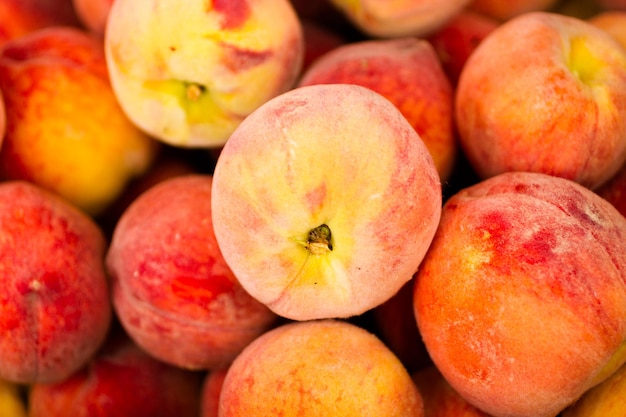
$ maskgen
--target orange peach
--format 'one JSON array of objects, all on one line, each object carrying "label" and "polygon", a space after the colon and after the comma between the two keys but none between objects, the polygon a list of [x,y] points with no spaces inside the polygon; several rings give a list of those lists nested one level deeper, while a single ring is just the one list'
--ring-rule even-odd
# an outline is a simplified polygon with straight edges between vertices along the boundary
[{"label": "orange peach", "polygon": [[461,72],[466,61],[481,41],[500,24],[497,20],[469,10],[463,10],[439,29],[427,37],[428,42],[432,44],[438,56],[442,66],[453,85],[456,86]]},{"label": "orange peach", "polygon": [[396,0],[392,1],[384,0],[329,0],[339,10],[365,35],[371,38],[391,38],[409,36],[424,36],[439,28],[455,15],[464,9],[471,0]]},{"label": "orange peach", "polygon": [[47,384],[37,383],[32,386],[28,394],[29,417],[199,417],[201,385],[203,374],[182,369],[161,362],[150,356],[122,335],[115,334],[89,363],[63,381]]},{"label": "orange peach", "polygon": [[245,346],[274,323],[275,315],[243,290],[226,264],[216,243],[210,205],[211,199],[212,177],[208,175],[183,175],[164,180],[143,193],[132,202],[122,215],[115,228],[106,259],[107,268],[112,280],[113,303],[117,316],[131,338],[148,353],[165,362],[188,369],[211,369],[228,365]]},{"label": "orange peach", "polygon": [[293,87],[300,72],[304,51],[302,28],[297,15],[288,0],[185,0],[185,7],[180,7],[180,0],[116,0],[109,12],[104,40],[109,71],[114,91],[122,107],[133,122],[154,137],[173,146],[208,148],[222,146],[237,125],[251,112],[267,100]]},{"label": "orange peach", "polygon": [[97,215],[107,208],[122,192],[131,179],[144,173],[149,167],[156,153],[158,142],[147,136],[132,124],[123,113],[109,83],[102,42],[80,29],[56,26],[39,30],[6,43],[0,54],[0,88],[3,92],[6,106],[7,131],[0,152],[0,177],[4,179],[25,180],[35,183],[62,196],[91,215]]},{"label": "orange peach", "polygon": [[321,84],[347,83],[361,85],[377,92],[392,102],[409,121],[429,149],[442,182],[448,179],[454,166],[457,150],[457,146],[453,122],[453,91],[451,83],[444,72],[440,61],[432,45],[424,40],[411,37],[385,40],[372,40],[349,43],[335,48],[323,55],[306,70],[297,86]]},{"label": "orange peach", "polygon": [[455,112],[461,147],[479,175],[484,178],[508,171],[527,171],[544,173],[572,180],[594,189],[612,177],[626,160],[626,51],[606,32],[580,19],[547,12],[531,12],[508,21],[491,32],[478,46],[466,63],[456,90]]},{"label": "orange peach", "polygon": [[453,389],[436,367],[431,365],[413,373],[412,377],[418,388],[422,397],[424,405],[424,417],[490,417],[488,414],[469,403]]},{"label": "orange peach", "polygon": [[84,365],[104,341],[112,316],[108,284],[103,264],[106,244],[103,234],[92,219],[62,198],[31,183],[19,181],[5,181],[0,183],[0,261],[2,291],[0,295],[0,369],[0,378],[20,383],[51,382],[62,380]]},{"label": "orange peach", "polygon": [[571,404],[585,392],[611,375],[626,359],[626,219],[609,203],[587,188],[571,180],[539,173],[507,172],[477,183],[458,192],[445,202],[438,232],[416,276],[414,308],[419,330],[431,358],[444,377],[459,394],[477,408],[498,417],[552,417]]},{"label": "orange peach", "polygon": [[215,234],[223,256],[246,291],[281,316],[296,320],[355,317],[386,301],[411,279],[429,246],[440,216],[442,196],[440,180],[430,153],[412,126],[391,102],[372,90],[355,84],[317,84],[294,89],[267,102],[245,119],[229,139],[218,158],[214,172],[212,198]]},{"label": "orange peach", "polygon": [[421,396],[410,376],[399,361],[377,337],[360,327],[343,321],[327,320],[315,320],[304,322],[288,323],[267,332],[251,343],[236,359],[228,369],[222,385],[219,401],[219,417],[285,416],[381,417],[423,417],[423,406]]}]

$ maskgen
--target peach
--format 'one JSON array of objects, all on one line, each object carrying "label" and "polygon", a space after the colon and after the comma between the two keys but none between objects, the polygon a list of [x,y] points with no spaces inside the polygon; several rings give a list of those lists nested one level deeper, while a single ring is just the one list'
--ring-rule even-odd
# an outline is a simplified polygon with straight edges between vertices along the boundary
[{"label": "peach", "polygon": [[497,20],[469,10],[463,10],[439,29],[427,37],[427,41],[432,44],[441,63],[442,67],[448,76],[453,86],[457,85],[458,79],[465,63],[481,41],[496,28],[500,24]]},{"label": "peach", "polygon": [[385,302],[411,279],[430,244],[439,220],[442,198],[441,184],[432,158],[424,143],[406,119],[391,102],[372,90],[355,84],[319,84],[296,88],[265,103],[242,122],[222,149],[214,170],[212,200],[215,234],[223,256],[245,290],[279,315],[289,319],[302,320],[356,316]]},{"label": "peach", "polygon": [[465,8],[471,0],[396,0],[392,1],[384,0],[328,0],[345,15],[347,19],[368,37],[381,38],[392,38],[410,36],[425,36],[443,25],[450,19]]},{"label": "peach", "polygon": [[597,27],[606,31],[612,36],[626,49],[626,8],[623,10],[617,10],[605,11],[594,15],[587,19],[588,22]]},{"label": "peach", "polygon": [[199,413],[202,374],[175,367],[156,360],[122,335],[115,334],[89,363],[66,379],[55,383],[47,384],[37,383],[32,386],[28,394],[29,417],[136,417],[140,416],[161,417],[197,417]]},{"label": "peach", "polygon": [[594,189],[614,175],[626,159],[626,51],[606,32],[580,19],[548,12],[531,12],[508,21],[491,32],[478,46],[466,63],[456,90],[455,112],[461,147],[482,179],[508,171],[526,171],[544,173],[572,180]]},{"label": "peach", "polygon": [[203,382],[202,390],[200,398],[200,417],[218,417],[219,409],[219,398],[221,394],[222,386],[228,370],[225,366],[224,368],[216,369],[209,372],[208,373]]},{"label": "peach", "polygon": [[626,361],[626,231],[626,220],[613,206],[586,187],[565,178],[530,172],[507,172],[477,183],[458,192],[446,201],[436,236],[417,274],[414,295],[414,310],[421,335],[433,362],[453,388],[472,405],[496,417],[553,417],[591,388],[605,379]]},{"label": "peach", "polygon": [[104,34],[109,13],[114,0],[72,0],[72,3],[78,18],[85,28],[100,37],[104,37]]},{"label": "peach", "polygon": [[429,149],[442,182],[448,179],[453,169],[457,151],[457,146],[453,121],[453,89],[431,44],[414,37],[383,40],[370,40],[350,43],[333,49],[316,60],[303,75],[298,85],[347,83],[361,85],[377,92],[392,102],[409,121]]},{"label": "peach", "polygon": [[0,278],[3,290],[0,294],[0,333],[10,336],[0,338],[0,378],[19,383],[50,382],[64,379],[84,364],[99,348],[106,336],[112,316],[108,284],[103,263],[106,244],[103,234],[92,219],[62,198],[31,183],[20,181],[5,181],[0,184],[0,268],[3,272]]},{"label": "peach", "polygon": [[604,381],[587,392],[571,406],[561,413],[561,417],[622,417],[626,411],[626,364]]},{"label": "peach", "polygon": [[219,417],[275,416],[282,415],[305,417],[311,416],[414,417],[423,417],[423,406],[421,396],[410,376],[399,361],[377,337],[362,328],[344,321],[328,320],[315,320],[285,324],[267,332],[248,345],[230,366],[223,381],[219,401]]},{"label": "peach", "polygon": [[0,47],[6,42],[40,29],[53,26],[73,26],[78,27],[80,23],[75,11],[71,0],[2,0],[0,3]]},{"label": "peach", "polygon": [[500,21],[506,21],[526,13],[538,11],[549,11],[559,3],[559,0],[469,0],[468,9],[472,11],[477,12],[485,16],[496,19]]},{"label": "peach", "polygon": [[171,145],[185,147],[221,147],[237,125],[251,112],[267,100],[293,87],[300,72],[304,51],[302,28],[299,19],[288,0],[216,0],[209,2],[202,0],[188,0],[182,8],[179,0],[116,0],[109,13],[104,39],[108,66],[113,88],[123,109],[133,122],[154,137]]},{"label": "peach", "polygon": [[129,335],[140,347],[159,360],[188,369],[212,369],[228,365],[245,346],[274,323],[275,315],[243,290],[226,264],[215,241],[210,203],[211,199],[212,176],[199,174],[178,176],[162,181],[137,197],[125,211],[116,225],[106,258],[106,264],[112,280],[113,303],[117,316]]},{"label": "peach", "polygon": [[422,397],[424,408],[424,417],[491,417],[487,414],[469,403],[453,389],[436,367],[432,365],[421,369],[413,373],[412,377]]},{"label": "peach", "polygon": [[0,54],[0,88],[3,92],[6,106],[7,131],[0,152],[0,178],[30,181],[60,195],[91,215],[97,215],[107,208],[122,192],[129,181],[145,172],[149,167],[156,153],[158,142],[144,134],[129,121],[119,106],[109,82],[102,43],[83,30],[58,26],[39,30],[6,43]]}]

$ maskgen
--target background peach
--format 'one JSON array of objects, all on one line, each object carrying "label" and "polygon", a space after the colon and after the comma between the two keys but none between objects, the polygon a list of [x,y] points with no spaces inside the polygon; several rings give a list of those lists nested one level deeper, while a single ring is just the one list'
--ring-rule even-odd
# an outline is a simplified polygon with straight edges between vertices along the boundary
[{"label": "background peach", "polygon": [[484,180],[459,192],[446,201],[437,234],[417,275],[414,296],[415,313],[422,338],[434,363],[453,388],[471,404],[494,416],[552,417],[613,372],[626,360],[626,289],[624,285],[626,266],[626,219],[604,199],[578,183],[558,177],[535,173],[509,172]]},{"label": "background peach", "polygon": [[294,415],[302,417],[312,416],[419,417],[424,416],[421,396],[410,376],[399,361],[379,339],[361,328],[346,322],[329,320],[316,320],[285,324],[267,332],[251,343],[237,358],[229,368],[224,379],[219,400],[219,417]]},{"label": "background peach", "polygon": [[62,381],[49,384],[37,383],[31,386],[28,395],[29,417],[198,417],[203,374],[186,370],[166,364],[155,359],[139,348],[122,333],[116,331],[111,334],[103,347],[85,366]]},{"label": "background peach", "polygon": [[0,175],[2,179],[25,180],[35,183],[62,196],[91,215],[97,215],[106,209],[122,192],[129,181],[147,170],[156,154],[157,142],[143,133],[130,122],[122,111],[113,92],[108,78],[102,42],[80,29],[56,26],[42,29],[6,43],[0,54],[0,86],[5,98],[7,130],[0,152]]},{"label": "background peach", "polygon": [[108,16],[114,0],[71,0],[76,14],[83,26],[98,36],[103,37],[105,30]]},{"label": "background peach", "polygon": [[558,0],[469,0],[468,9],[489,17],[502,21],[509,20],[525,13],[537,11],[549,11],[560,2]]},{"label": "background peach", "polygon": [[108,284],[103,264],[106,242],[98,226],[85,214],[63,199],[31,183],[19,181],[0,182],[0,227],[2,238],[0,242],[0,268],[3,272],[0,280],[4,289],[0,294],[0,331],[5,337],[0,338],[0,378],[19,383],[54,382],[65,378],[85,364],[100,346],[106,336],[112,316]]},{"label": "background peach", "polygon": [[153,356],[165,362],[188,369],[213,369],[228,365],[247,344],[270,327],[276,318],[272,312],[246,293],[224,261],[214,236],[211,206],[212,177],[208,175],[182,175],[163,180],[137,197],[123,213],[115,228],[106,258],[107,268],[112,280],[113,302],[118,317],[131,338],[141,347]]},{"label": "background peach", "polygon": [[601,12],[593,15],[587,19],[588,22],[597,27],[604,30],[612,36],[626,49],[626,8],[623,10],[613,10]]},{"label": "background peach", "polygon": [[442,182],[446,181],[451,174],[457,156],[457,144],[453,124],[453,89],[450,81],[445,74],[438,56],[429,42],[413,37],[385,40],[371,40],[355,42],[333,48],[315,61],[304,73],[297,86],[340,83],[356,84],[370,89],[382,95],[393,103],[414,128],[426,145],[433,159]]},{"label": "background peach", "polygon": [[455,116],[461,147],[477,172],[483,179],[507,171],[532,171],[563,177],[580,183],[590,188],[596,188],[615,174],[626,158],[626,51],[607,33],[582,20],[553,13],[531,12],[510,20],[491,32],[478,46],[466,63],[456,90]]}]

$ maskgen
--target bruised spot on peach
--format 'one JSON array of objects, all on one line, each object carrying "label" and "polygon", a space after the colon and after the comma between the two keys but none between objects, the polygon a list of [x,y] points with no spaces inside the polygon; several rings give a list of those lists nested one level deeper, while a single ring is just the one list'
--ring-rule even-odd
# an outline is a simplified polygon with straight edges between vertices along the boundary
[{"label": "bruised spot on peach", "polygon": [[221,28],[225,30],[233,30],[242,27],[250,17],[250,9],[248,0],[213,0],[211,5],[209,5],[208,11],[217,11],[222,17]]},{"label": "bruised spot on peach", "polygon": [[224,42],[220,42],[220,46],[223,51],[223,64],[233,72],[247,70],[260,65],[267,61],[273,56],[273,52],[270,50],[263,50],[255,51],[257,50],[243,48]]}]

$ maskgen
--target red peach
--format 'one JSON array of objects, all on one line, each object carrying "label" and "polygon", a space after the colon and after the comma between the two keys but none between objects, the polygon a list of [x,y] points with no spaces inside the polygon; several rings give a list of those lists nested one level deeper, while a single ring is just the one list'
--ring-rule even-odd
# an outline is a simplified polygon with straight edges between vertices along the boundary
[{"label": "red peach", "polygon": [[65,380],[49,384],[36,383],[32,386],[28,395],[29,417],[197,417],[199,413],[202,374],[175,367],[156,360],[140,349],[123,335],[116,335],[109,339],[103,349],[84,367],[73,374]]},{"label": "red peach", "polygon": [[218,417],[219,409],[219,399],[228,368],[221,368],[210,371],[204,380],[201,394],[200,411],[200,417]]},{"label": "red peach", "polygon": [[248,345],[229,367],[223,382],[219,402],[219,417],[275,416],[392,417],[423,417],[423,406],[421,396],[409,374],[391,351],[376,337],[362,328],[344,321],[326,320],[314,320],[284,324],[267,332]]},{"label": "red peach", "polygon": [[276,315],[245,292],[225,262],[215,239],[210,205],[211,199],[212,176],[199,174],[174,177],[158,183],[135,199],[122,215],[115,228],[106,259],[108,270],[112,278],[113,302],[118,317],[131,338],[151,355],[165,362],[189,369],[211,369],[227,365],[251,341],[273,324]]},{"label": "red peach", "polygon": [[0,182],[0,264],[2,288],[0,295],[0,331],[4,336],[0,340],[0,378],[22,383],[49,382],[64,379],[86,363],[105,339],[111,318],[111,310],[108,285],[104,267],[105,240],[99,228],[88,216],[61,198],[33,184],[19,181]]},{"label": "red peach", "polygon": [[612,374],[626,359],[626,219],[609,203],[587,188],[567,179],[538,173],[507,172],[483,181],[458,192],[446,201],[437,234],[417,274],[414,296],[414,308],[419,329],[431,358],[444,377],[460,395],[477,408],[498,417],[553,417],[591,388]]},{"label": "red peach", "polygon": [[536,11],[547,11],[557,4],[559,0],[471,0],[468,5],[468,9],[489,17],[502,21],[506,21],[523,14]]},{"label": "red peach", "polygon": [[443,68],[454,86],[456,86],[461,72],[467,60],[481,41],[500,24],[497,20],[469,10],[463,10],[434,33],[426,38],[433,46],[441,62]]}]

